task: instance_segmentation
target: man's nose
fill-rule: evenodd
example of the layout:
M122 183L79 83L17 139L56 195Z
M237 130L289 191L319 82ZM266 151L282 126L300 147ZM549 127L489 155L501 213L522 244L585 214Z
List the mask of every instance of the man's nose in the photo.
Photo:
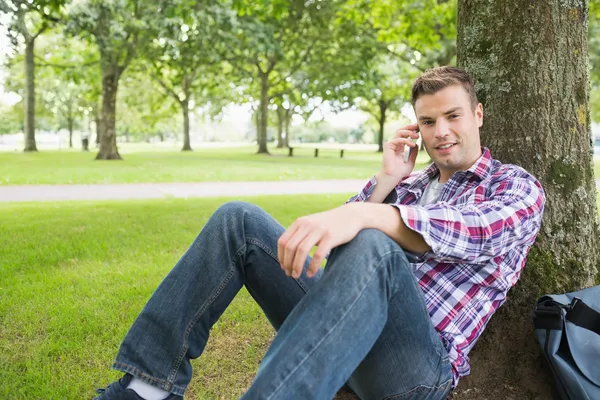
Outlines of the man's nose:
M448 135L449 129L448 125L446 121L442 119L442 120L436 122L435 137L439 139L440 139Z

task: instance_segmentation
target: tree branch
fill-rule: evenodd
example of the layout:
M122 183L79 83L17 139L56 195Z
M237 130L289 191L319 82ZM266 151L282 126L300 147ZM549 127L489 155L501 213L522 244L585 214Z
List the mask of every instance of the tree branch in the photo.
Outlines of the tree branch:
M179 104L183 106L183 104L181 100L173 88L169 87L163 80L160 76L155 72L161 69L156 65L155 61L151 61L152 64L155 70L150 72L151 77L165 90L165 94L168 96L172 96Z
M282 79L280 79L272 85L275 86L284 81L287 81L287 79L294 75L299 69L307 60L310 53L312 49L316 43L317 39L315 38L311 44L309 45L300 61L290 69L290 71L286 77Z
M39 66L46 66L60 68L68 69L75 68L85 67L94 65L99 64L100 60L98 60L86 63L74 65L68 65L51 63L47 62L40 57L36 55L34 56L39 62L40 63L35 63Z

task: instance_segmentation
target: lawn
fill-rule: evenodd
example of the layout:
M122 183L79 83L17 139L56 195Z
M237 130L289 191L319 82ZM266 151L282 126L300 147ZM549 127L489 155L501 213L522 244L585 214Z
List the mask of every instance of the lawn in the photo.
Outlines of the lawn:
M318 158L314 158L311 146L294 149L294 157L287 157L287 149L270 149L272 155L255 155L256 147L203 148L187 153L137 144L121 145L123 161L94 161L96 152L84 153L78 150L42 151L38 153L0 152L0 185L47 184L93 184L116 183L179 182L272 181L322 179L367 179L380 169L381 163L381 154L363 147L352 148L346 151L343 159L339 159L339 151L331 149L321 150ZM429 161L429 157L423 152L419 157L416 169L422 169ZM600 178L600 160L595 160L595 176Z
M0 352L0 399L73 399L92 398L93 388L103 387L121 375L109 369L121 339L155 288L182 254L212 213L225 199L181 200L172 199L158 201L29 203L0 205ZM247 292L242 290L233 304L214 328L205 355L194 362L195 374L186 399L237 399L249 385L274 332ZM299 216L331 208L343 202L348 196L282 196L248 199L264 207L286 226Z
M124 161L94 161L95 152L85 153L78 151L46 151L32 154L0 152L0 185L39 184L84 184L162 182L249 181L271 181L321 179L368 179L380 169L382 155L373 151L357 150L350 150L346 152L343 159L339 159L339 151L331 150L322 150L316 159L310 149L294 149L294 157L288 157L285 149L272 149L272 155L255 155L256 147L236 147L234 148L203 148L192 152L158 151L140 151L122 154ZM428 160L427 156L423 155L417 168L422 168Z
M71 202L0 204L0 385L0 399L72 399L91 398L94 387L102 387L121 375L109 368L123 336L157 285L176 262L213 212L225 199L170 199L121 202ZM243 289L234 302L214 328L204 356L194 362L194 377L185 399L237 399L251 381L274 332L247 292ZM268 211L286 227L299 216L334 207L346 199L350 195L282 196L247 198Z

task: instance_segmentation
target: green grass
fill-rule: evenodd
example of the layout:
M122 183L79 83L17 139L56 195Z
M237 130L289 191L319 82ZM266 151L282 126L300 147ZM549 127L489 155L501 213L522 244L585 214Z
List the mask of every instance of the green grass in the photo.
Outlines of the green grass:
M225 199L180 200L170 199L121 202L73 202L0 204L0 363L0 399L73 399L90 398L95 387L102 387L121 375L109 368L123 336L156 287L183 253L212 213ZM200 359L194 361L194 377L185 399L237 399L249 385L274 333L260 309L243 289L212 331L206 351ZM333 207L343 202L349 195L329 196L282 196L247 198L268 211L286 227L297 217ZM597 198L600 207L600 193Z
M119 144L124 161L94 161L96 152L84 153L77 150L43 151L38 153L0 152L0 185L61 184L144 183L150 182L271 181L320 179L367 179L380 169L382 154L360 148L347 150L343 159L339 159L339 151L331 149L322 149L318 158L314 158L311 145L294 149L294 158L287 157L287 149L270 149L272 155L255 155L256 148L251 146L223 148L202 148L190 153L175 152L171 147L163 148L137 144ZM421 170L429 161L428 156L422 153L416 168ZM600 179L600 160L596 160L594 165L595 175Z
M158 284L186 249L209 217L225 199L177 200L113 202L75 202L0 204L0 347L0 399L74 399L91 398L94 387L103 387L121 375L109 369L123 336ZM244 289L214 328L205 354L194 362L195 374L186 399L237 399L249 385L273 335L273 329ZM247 199L260 205L286 226L299 216L334 207L344 201L350 195L253 198Z
M190 153L167 151L142 151L122 154L124 161L94 161L95 152L85 153L78 151L45 151L37 153L0 153L0 185L41 184L83 184L161 182L252 181L271 181L321 179L367 179L379 170L381 163L381 154L371 151L359 150L346 152L343 159L339 159L339 152L332 150L322 150L318 158L314 158L310 149L295 149L294 157L287 157L285 149L271 149L273 155L255 155L256 147L224 148L200 149ZM420 161L426 163L428 159L425 154ZM422 168L424 164L420 164L416 168Z

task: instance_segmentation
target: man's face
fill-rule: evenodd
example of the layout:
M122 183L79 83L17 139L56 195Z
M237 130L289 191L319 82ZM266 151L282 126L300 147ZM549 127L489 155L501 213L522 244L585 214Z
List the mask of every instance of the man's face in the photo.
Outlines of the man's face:
M473 111L468 94L460 84L448 87L430 95L423 95L417 99L414 106L423 142L426 150L440 171L440 182L446 182L454 172L461 170L467 170L481 155L480 139L479 130L483 123L483 114L481 103Z

